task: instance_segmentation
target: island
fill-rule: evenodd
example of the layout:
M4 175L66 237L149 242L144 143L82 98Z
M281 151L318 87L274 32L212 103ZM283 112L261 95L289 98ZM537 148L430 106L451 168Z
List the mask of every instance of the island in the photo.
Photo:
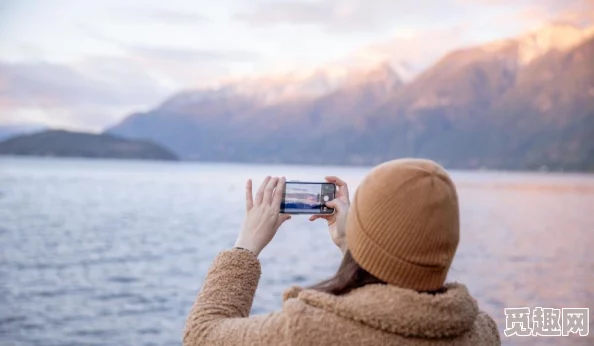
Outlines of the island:
M126 139L115 135L86 133L61 130L48 130L46 131L13 137L4 141L0 142L0 155L12 155L64 157L104 158L125 159L136 159L159 160L175 161L179 158L167 149L150 141Z

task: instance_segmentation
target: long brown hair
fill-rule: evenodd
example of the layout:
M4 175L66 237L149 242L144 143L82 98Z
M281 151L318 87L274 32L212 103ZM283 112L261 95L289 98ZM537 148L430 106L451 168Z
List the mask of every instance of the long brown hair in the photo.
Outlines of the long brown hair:
M338 270L334 276L315 285L308 288L322 292L339 296L340 295L346 294L357 288L372 284L387 284L387 283L376 277L361 267L354 259L349 251L347 249ZM447 287L443 286L437 290L425 291L417 291L420 293L425 293L433 295L444 293L447 291Z
M343 259L336 274L332 277L309 288L334 295L343 295L357 288L370 284L386 284L385 282L377 278L361 267L359 265L353 258L349 250L347 250L344 255Z

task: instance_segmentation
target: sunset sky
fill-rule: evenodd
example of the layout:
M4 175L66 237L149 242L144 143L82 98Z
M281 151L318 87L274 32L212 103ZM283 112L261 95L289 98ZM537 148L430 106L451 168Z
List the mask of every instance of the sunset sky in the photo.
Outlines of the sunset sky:
M419 0L415 1L377 0L258 1L232 0L203 1L189 0L149 1L144 0L60 1L0 0L0 124L36 124L97 131L114 123L131 112L150 109L178 90L209 85L225 79L306 69L334 64L370 64L386 59L411 65L411 75L429 65L446 52L456 48L518 35L553 21L562 21L582 25L591 24L594 0Z

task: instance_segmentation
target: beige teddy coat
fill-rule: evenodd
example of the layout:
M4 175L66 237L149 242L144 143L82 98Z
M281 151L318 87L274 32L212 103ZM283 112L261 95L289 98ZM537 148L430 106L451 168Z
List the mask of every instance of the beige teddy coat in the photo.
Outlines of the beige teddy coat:
M308 289L292 288L285 292L282 310L270 314L248 317L261 273L260 264L256 256L246 250L235 249L224 251L217 256L209 271L188 318L183 342L184 346L207 345L253 346L260 345L297 345L301 346L320 345L482 345L501 345L496 323L486 313L479 311L476 301L462 284L448 284L446 293L433 295L381 284L368 285L341 296L336 296Z

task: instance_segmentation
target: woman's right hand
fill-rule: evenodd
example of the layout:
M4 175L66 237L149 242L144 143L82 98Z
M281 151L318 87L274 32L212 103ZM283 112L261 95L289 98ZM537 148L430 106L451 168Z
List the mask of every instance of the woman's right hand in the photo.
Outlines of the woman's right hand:
M350 205L349 194L347 184L339 178L335 176L329 176L325 178L327 182L334 183L337 187L335 199L326 203L326 206L336 209L332 215L324 215L320 214L316 215L312 215L309 219L310 221L314 221L318 219L323 219L327 221L330 235L333 241L340 249L344 254L346 251L346 220Z

